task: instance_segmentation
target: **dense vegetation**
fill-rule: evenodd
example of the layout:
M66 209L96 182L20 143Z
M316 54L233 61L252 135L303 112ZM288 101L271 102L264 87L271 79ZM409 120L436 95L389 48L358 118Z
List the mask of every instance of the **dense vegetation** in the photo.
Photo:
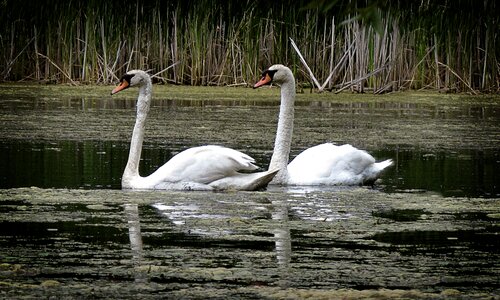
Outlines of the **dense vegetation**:
M294 68L299 82L306 83L311 80L291 45L289 38L294 40L318 80L323 82L331 75L325 88L381 92L411 88L430 88L472 92L496 92L500 90L499 2L492 0L477 1L471 0L404 1L376 0L355 1L329 0L291 1L158 1L61 1L39 0L36 5L25 1L3 0L0 5L0 80L42 80L52 82L112 83L129 68L151 69L159 81L193 85L224 85L253 83L263 69L274 63L284 63Z

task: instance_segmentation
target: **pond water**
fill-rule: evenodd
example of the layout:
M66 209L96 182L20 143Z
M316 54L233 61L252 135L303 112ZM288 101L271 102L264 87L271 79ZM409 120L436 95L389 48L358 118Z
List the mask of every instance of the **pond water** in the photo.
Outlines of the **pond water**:
M33 186L45 188L75 188L98 189L103 188L120 189L121 176L128 157L128 142L88 141L35 142L19 141L8 142L2 141L0 145L0 155L7 159L1 162L2 175L0 188L26 187ZM500 189L498 173L500 169L500 151L496 149L479 150L435 151L410 150L406 149L396 150L387 149L370 151L376 158L396 158L396 166L386 171L378 187L387 192L416 190L437 192L445 196L487 197L499 197ZM141 171L144 176L151 173L177 153L186 148L184 145L167 148L162 144L146 144L141 165ZM239 148L257 159L261 166L267 166L270 160L270 153L264 149L253 149Z
M15 86L1 86L0 93L0 211L0 294L13 295L132 297L137 293L150 297L221 298L358 298L383 297L429 298L498 296L500 267L499 238L500 98L419 93L378 96L366 95L298 94L292 156L313 145L327 141L350 144L369 151L377 160L391 158L396 162L374 187L289 188L271 187L265 192L248 193L124 192L120 190L120 179L128 154L129 141L134 120L135 90L119 98L107 96L109 87L86 88L75 93L71 88ZM140 169L143 175L149 174L175 154L189 147L206 144L220 144L240 150L254 157L263 169L267 167L272 151L278 107L278 89L251 89L159 87L146 127L146 134Z
M315 101L300 101L304 98L315 98L314 94L299 95L291 157L308 147L324 142L347 143L369 151L378 160L392 158L397 164L385 173L382 179L384 191L415 190L434 191L447 196L500 197L497 173L500 168L500 105L495 98L474 103L471 98L443 100L437 95L435 105L425 93L419 99L416 95L411 103L394 97L384 101L361 97L354 102L327 101L321 98ZM1 129L0 154L5 158L0 163L0 188L9 188L35 186L45 188L120 188L120 179L128 154L129 140L133 124L135 100L116 98L101 99L71 98L38 98L34 95L0 101L3 125ZM278 101L196 100L154 99L147 127L141 169L144 175L151 173L173 155L189 147L207 144L219 144L235 148L253 156L263 169L268 165L273 147Z

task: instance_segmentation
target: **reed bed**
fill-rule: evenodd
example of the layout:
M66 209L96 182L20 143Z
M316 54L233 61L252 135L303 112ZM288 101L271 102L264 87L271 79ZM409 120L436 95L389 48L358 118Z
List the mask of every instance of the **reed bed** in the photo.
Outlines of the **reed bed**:
M101 1L55 1L43 0L35 7L22 1L4 0L0 5L0 81L32 80L49 82L78 84L87 83L107 84L115 82L127 69L150 69L158 82L193 85L246 85L255 82L262 70L272 64L281 63L291 66L303 88L316 86L291 44L290 39L294 40L312 74L322 86L320 90L369 92L380 93L405 89L435 89L471 93L500 91L500 49L497 36L500 28L499 18L495 13L499 5L494 0L476 1L332 1L327 10L321 6L329 1L309 1L263 3L252 1Z

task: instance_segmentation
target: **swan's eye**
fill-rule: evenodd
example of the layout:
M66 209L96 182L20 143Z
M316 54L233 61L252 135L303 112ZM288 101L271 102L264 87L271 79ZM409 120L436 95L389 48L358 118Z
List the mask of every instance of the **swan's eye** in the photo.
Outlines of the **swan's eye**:
M269 76L271 79L272 80L274 76L274 74L278 71L276 70L272 70L266 69L268 70L263 71L262 75L262 79L263 79L267 76Z
M125 74L125 76L124 74L120 80L120 82L127 81L129 83L130 83L132 78L133 78L135 74Z
M272 80L275 74L278 70L267 70L266 73Z

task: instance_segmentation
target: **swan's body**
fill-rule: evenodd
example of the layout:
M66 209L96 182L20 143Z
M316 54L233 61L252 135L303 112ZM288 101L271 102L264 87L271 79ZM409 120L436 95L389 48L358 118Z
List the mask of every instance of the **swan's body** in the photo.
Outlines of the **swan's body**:
M288 164L293 129L295 90L295 79L290 69L282 65L273 65L263 73L262 79L254 85L254 89L273 82L281 86L281 101L278 125L274 149L269 168L280 170L271 183L285 185L355 185L368 184L374 182L385 168L393 164L391 159L376 163L374 158L364 150L360 150L350 145L337 146L331 143L321 144L307 149L297 156Z
M181 190L223 190L227 189L242 190L256 190L265 188L275 175L277 170L253 173L239 173L239 171L253 171L258 168L254 163L254 159L243 153L226 147L210 145L191 148L179 153L149 176L143 178L139 174L139 164L144 136L145 121L150 107L152 85L150 77L145 71L134 70L126 73L120 80L121 84L110 93L114 94L131 86L139 86L139 95L137 101L137 117L131 140L129 158L122 177L122 189L158 189Z
M393 163L389 160L377 164L371 155L348 144L339 146L329 143L325 143L307 149L298 155L288 166L288 184L295 185L356 185L370 183L376 180L383 169Z

